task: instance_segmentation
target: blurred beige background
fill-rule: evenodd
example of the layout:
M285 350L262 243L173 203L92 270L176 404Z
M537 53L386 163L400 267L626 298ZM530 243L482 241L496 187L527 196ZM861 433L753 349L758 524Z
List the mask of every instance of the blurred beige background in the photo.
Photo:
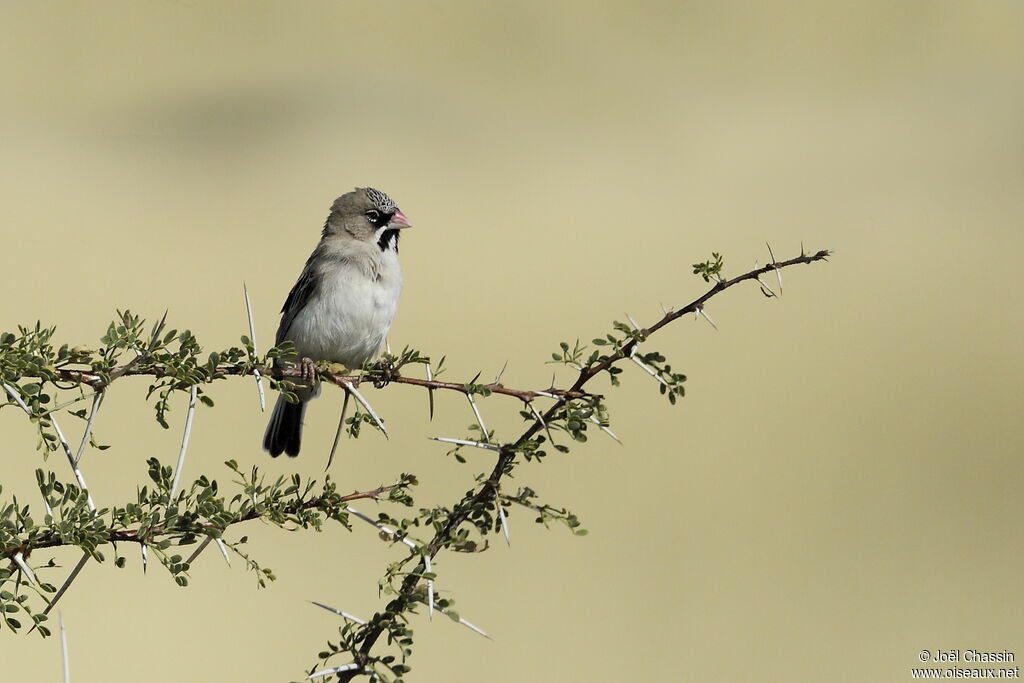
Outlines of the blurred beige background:
M781 259L825 246L838 252L831 263L788 271L781 300L765 300L753 286L732 290L708 307L721 331L685 318L648 343L690 376L687 399L673 409L635 367L609 399L621 447L597 433L586 447L520 469L516 481L579 513L591 535L578 539L514 514L511 546L438 560L439 588L453 591L462 614L495 636L491 643L445 619L417 618L413 681L621 680L906 681L921 649L1024 650L1022 564L1022 307L1016 290L1024 238L1024 5L1016 1L604 3L341 2L5 2L0 4L2 270L0 329L42 318L70 344L94 344L119 306L190 328L209 349L231 345L245 332L242 281L253 295L261 345L273 339L278 309L314 243L332 198L357 184L373 184L394 196L416 225L401 243L407 286L390 342L449 356L449 378L493 377L507 359L506 384L539 387L550 380L549 354L561 340L589 339L626 311L645 323L705 290L689 265L721 250L730 275L767 260L766 240ZM339 623L305 601L313 598L368 617L379 604L375 580L398 553L364 529L292 534L254 525L240 532L280 580L259 592L251 575L208 552L195 564L191 588L179 590L160 567L89 565L63 603L75 681L296 680ZM490 461L481 454L459 467L427 435L461 435L473 418L459 397L441 397L432 425L421 392L395 386L371 396L393 431L347 443L333 473L352 488L376 485L406 470L421 475L420 504L450 503ZM264 422L251 381L214 386L218 408L197 414L188 473L229 478L220 463L229 457L277 473L321 473L341 398L330 390L309 411L307 449L298 461L270 461L258 448ZM174 462L184 404L166 433L153 422L142 379L119 382L96 427L113 449L88 455L83 466L101 505L129 499L150 455ZM11 680L60 681L59 639L17 638L0 634L0 661ZM2 413L4 487L32 500L33 434L21 414ZM496 396L482 410L499 429L512 430L515 405Z

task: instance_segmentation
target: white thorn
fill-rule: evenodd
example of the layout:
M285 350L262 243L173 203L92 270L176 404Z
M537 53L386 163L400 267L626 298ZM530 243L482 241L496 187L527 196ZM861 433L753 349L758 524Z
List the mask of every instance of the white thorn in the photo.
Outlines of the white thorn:
M341 411L338 425L336 433L325 469L325 472L328 471L331 465L342 434L350 397L350 393L346 389L344 393L343 405Z
M54 416L50 415L50 420L56 434L67 457L69 464L76 479L81 489L86 492L87 498L87 505L91 511L95 512L96 508L86 483L84 477L76 463L75 457Z
M533 414L535 418L542 426L547 434L549 440L553 445L554 443L553 437L548 426L541 415L536 409L530 401L525 403Z
M246 307L248 324L250 335L250 340L255 351L256 345L256 337L254 321L250 297L245 283L243 281L243 288ZM265 412L265 394L261 375L258 369L254 369L253 373L256 381L261 412Z
M258 392L258 396L261 412L265 412L266 406L265 392L264 389L261 375L258 369L254 369L253 373L256 380L256 384Z
M639 325L632 317L628 312L625 315L627 319L636 331L640 331L641 329Z
M342 380L341 383L356 399L363 407L371 417L378 428L387 439L388 435L383 423L367 400L362 396L352 383Z
M470 629L476 632L484 637L488 639L493 640L494 639L481 629L471 623L463 618L460 617L458 621L465 626Z
M506 360L503 365L502 369L499 372L494 381L494 384L499 384L503 375L503 374L506 369L508 364L508 360Z
M507 544L510 546L510 537L509 528L505 511L501 503L500 498L496 496L495 500L503 534Z
M344 672L360 668L359 663L352 663L343 665L319 671L307 676L307 680Z
M772 261L772 265L775 265L775 271L777 278L779 289L780 295L782 291L782 279L781 270L776 264L777 262L772 250L770 244L766 242L767 247Z
M16 552L13 557L15 563L24 574L30 583L38 585L38 583L33 573L25 561L22 552Z
M41 487L40 492L43 499L44 505L46 512L46 514L52 517L53 513L52 507L50 505L45 493Z
M431 440L458 445L469 446L494 451L500 451L502 447L492 444L469 440L444 437L429 437Z
M170 489L168 498L169 502L173 500L176 491L181 477L188 447L196 405L197 391L197 385L192 385L190 392L188 406L182 440L174 475Z
M592 415L588 419L595 424L603 431L621 445L622 441L606 426L602 425L598 419Z
M22 409L26 414L31 415L31 412L26 403L22 399L17 391L10 385L5 382L1 385L11 397Z
M657 372L641 361L636 356L636 347L634 347L629 357L637 365L663 385L668 386L667 382L661 378Z
M140 543L140 553L142 566L144 574L146 573L148 565L148 546L144 543Z
M230 557L229 557L226 546L220 538L213 538L218 547L227 565L230 567L231 565Z
M553 399L557 401L561 401L565 400L563 396L559 396L549 392L540 390L536 390L532 393L542 396Z
M427 580L428 608L428 618L432 619L432 617L434 610L434 586L433 579L429 578ZM423 554L424 568L427 573L433 573L431 560L429 554Z
M480 427L482 435L484 441L489 442L490 440L489 434L486 426L472 394L466 391L466 396L469 402L479 427Z
M61 638L61 650L63 670L63 683L70 683L70 666L68 649L66 631L62 613L58 612Z
M345 619L360 625L365 625L367 622L341 610L316 601L308 601L312 604L343 617Z
M57 419L51 413L50 418L51 423L71 466L74 475L81 489L87 493L87 503L90 510L95 511L95 505L86 485L84 478L76 464L76 459L56 420ZM5 382L1 384L5 390L22 410L31 417L31 411L18 392L10 385Z
M350 506L346 506L346 511L364 521L370 524L387 535L395 538L414 550L418 549L417 544L405 537L398 539L396 531L376 521L364 514L358 511Z
M89 441L93 427L95 418L103 399L105 392L99 389L94 395L93 402L76 456L74 461L76 466L79 464Z
M716 331L718 330L717 326L707 313L706 313L702 307L696 308L696 314L704 318Z

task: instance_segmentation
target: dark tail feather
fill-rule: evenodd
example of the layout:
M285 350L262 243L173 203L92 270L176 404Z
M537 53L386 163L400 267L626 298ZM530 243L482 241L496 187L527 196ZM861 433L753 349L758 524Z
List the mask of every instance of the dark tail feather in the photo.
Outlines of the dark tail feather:
M293 457L298 455L301 444L301 434L306 402L290 403L282 397L278 397L264 436L263 448L269 452L273 458L284 452Z

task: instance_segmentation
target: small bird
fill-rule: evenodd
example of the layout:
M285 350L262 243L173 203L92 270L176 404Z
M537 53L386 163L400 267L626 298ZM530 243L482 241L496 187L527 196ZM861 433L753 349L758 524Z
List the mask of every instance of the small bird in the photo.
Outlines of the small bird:
M398 257L399 231L412 226L406 216L385 193L370 187L356 188L334 200L320 239L284 304L275 344L292 341L297 355L291 359L301 363L304 377L315 385L315 360L339 363L350 369L360 368L381 351L395 314L403 283ZM299 403L290 403L282 397L278 398L264 436L263 446L274 458L284 452L291 456L299 454L305 405L319 394L319 386L297 389Z

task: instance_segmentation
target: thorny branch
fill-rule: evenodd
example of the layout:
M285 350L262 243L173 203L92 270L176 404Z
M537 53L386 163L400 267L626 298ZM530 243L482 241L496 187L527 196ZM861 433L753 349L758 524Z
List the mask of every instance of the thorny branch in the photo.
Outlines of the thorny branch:
M538 434L543 430L550 440L550 429L560 421L567 422L567 415L582 415L579 419L594 422L607 431L603 420L597 420L592 413L579 413L577 407L586 403L602 412L601 395L585 390L588 383L601 373L608 372L616 384L615 374L623 371L615 365L624 360L632 360L661 382L662 393L669 387L669 400L676 398L671 383L686 377L669 373L669 367L655 368L657 353L639 354L638 347L661 328L689 313L701 315L711 322L703 308L710 299L733 286L749 280L756 280L767 297L775 295L759 277L774 271L781 286L780 269L825 260L832 252L820 251L812 255L804 254L792 259L772 262L731 279L721 278L721 256L714 254L714 261L695 265L694 271L715 284L701 296L680 309L667 311L663 317L644 328L629 318L633 328L617 323L615 328L626 333L622 339L606 338L613 344L603 356L597 351L585 361L574 351L555 358L576 369L578 373L570 386L564 389L528 390L505 387L499 377L489 384L476 384L476 378L467 383L445 382L434 379L428 359L403 355L393 368L384 362L357 375L344 374L335 366L319 368L320 379L339 386L359 397L354 387L369 381L378 389L390 383L417 386L427 390L432 403L434 390L456 391L466 396L474 410L480 432L480 441L442 439L438 440L479 446L497 453L494 464L486 478L480 475L475 486L455 505L432 519L433 537L426 543L414 542L405 536L405 530L388 531L388 535L410 547L410 555L392 567L404 567L411 562L418 563L412 571L393 573L389 568L389 576L402 576L401 582L388 589L395 594L384 609L345 633L346 645L332 654L346 651L354 657L355 662L320 672L316 676L336 673L341 680L348 681L358 675L376 672L373 665L382 663L396 674L407 667L395 668L388 663L389 658L371 654L383 635L391 643L397 627L418 604L425 601L433 612L434 601L432 560L441 550L457 546L467 533L461 527L468 522L479 525L479 511L497 503L503 533L508 533L500 500L523 502L500 492L501 484L512 472L520 455L529 461L531 453L545 439ZM157 378L158 386L149 388L171 387L174 380L181 382L173 389L194 388L199 383L226 376L261 375L280 382L285 391L303 376L301 369L272 363L285 350L273 349L262 359L256 357L250 339L242 337L249 353L231 348L227 360L238 362L225 364L223 355L212 354L207 364L189 369L180 362L171 372L158 362L140 362L143 355L135 345L118 347L114 341L102 340L108 345L97 365L90 361L91 351L68 355L61 348L60 357L70 359L66 364L35 362L24 367L21 376L88 386L96 391L81 397L96 396L88 419L87 432L106 387L117 377L135 375L146 375ZM268 512L255 506L237 511L219 519L192 525L187 533L218 537L226 527L272 514L301 516L304 512L338 510L338 505L352 500L377 497L402 485L398 484L342 496L332 493L303 500L283 501ZM514 441L503 443L491 439L473 400L473 393L506 395L521 400L530 413L522 413L531 422ZM107 529L94 538L97 543L137 542L144 550L158 535L176 535L181 532L169 522L130 528ZM13 546L1 548L3 555L21 560L34 550L65 545L82 545L53 529ZM35 396L32 410L20 403L21 407L46 427L48 416L64 405L46 410ZM400 371L403 362L426 362L426 379L403 376ZM112 351L116 348L133 348L137 356L125 364L118 366ZM154 329L148 351L160 350L159 339L164 323L162 319ZM187 330L180 338L188 340L189 352L198 354L199 348ZM542 412L534 404L540 397L554 402ZM39 385L25 385L27 393L39 392ZM181 564L172 557L172 572L180 571ZM366 518L372 524L383 530L385 526ZM163 347L175 333L171 331L163 342ZM183 340L180 359L185 358L185 344ZM595 345L607 346L603 340L595 340ZM77 360L81 369L69 368ZM165 426L159 406L158 420ZM423 581L427 583L426 600L422 586ZM160 398L166 404L167 388ZM252 333L251 308L247 301ZM175 488L168 479L169 491ZM65 439L56 434L63 445ZM374 411L365 405L371 416ZM130 326L126 313L125 325ZM107 335L113 340L113 331Z
M449 390L466 394L470 393L466 384L403 376L395 371L375 369L361 375L353 375L329 371L319 371L319 378L341 387L350 384L358 386L364 382L370 382L377 386L393 383L422 387L429 390ZM476 386L492 393L514 397L522 401L529 401L549 393L555 394L570 399L591 398L591 394L577 390L560 390L552 388L538 391L505 387L500 381ZM97 374L84 370L60 368L54 372L61 380L83 384L98 388L103 386L103 379ZM304 376L300 367L273 366L255 368L261 375L275 379L300 379ZM142 375L162 377L163 373L158 371L133 369L134 361L111 372L111 377ZM252 370L246 370L236 365L217 366L216 374L231 375L251 374Z
M365 499L377 500L382 495L396 488L399 484L392 484L365 491L356 491L344 495L328 497L320 496L311 498L299 504L290 504L279 507L275 512L285 515L293 515L303 511L332 509L343 503ZM27 558L31 551L76 544L66 541L58 532L53 531L45 535L16 547L0 549L0 554L10 556L21 551ZM166 531L166 525L161 523L148 527L145 535L133 529L111 531L105 540L106 543L126 542L131 543L151 543ZM253 507L224 523L217 524L206 522L199 524L203 529L213 531L223 531L229 527L245 522L261 518L264 513L260 508Z
M455 532L468 518L472 510L481 505L489 504L498 493L500 481L513 467L517 451L552 419L566 399L585 393L581 390L590 380L616 363L631 356L640 342L670 323L687 314L699 311L707 301L734 285L750 280L757 280L761 275L798 264L809 264L827 259L831 252L824 249L812 255L802 254L786 261L774 262L730 279L720 279L703 295L678 310L670 311L654 324L639 330L639 339L633 339L602 360L582 367L569 390L549 392L560 398L542 414L543 419L535 421L514 441L501 447L489 476L472 492L453 508L445 524L420 551L421 558L417 569L407 574L396 596L385 611L376 613L365 628L360 648L355 654L358 667L343 674L341 680L348 681L361 673L371 662L371 652L381 635L387 630L388 614L402 611L405 604L412 600L431 559L452 539Z

